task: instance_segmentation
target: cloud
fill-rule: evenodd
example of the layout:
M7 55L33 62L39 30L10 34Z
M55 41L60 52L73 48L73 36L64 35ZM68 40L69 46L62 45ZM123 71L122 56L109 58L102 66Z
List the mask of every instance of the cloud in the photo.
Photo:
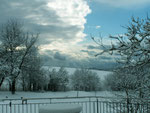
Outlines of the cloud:
M94 56L98 53L94 51L85 50L81 50L81 52L86 53L89 55L87 56L94 57L96 57Z
M0 19L0 24L4 23L10 18L16 18L21 20L24 24L24 29L27 31L36 32L34 33L39 32L40 34L39 40L40 50L41 55L44 61L47 65L58 66L82 67L88 67L92 68L95 67L99 68L100 66L105 65L107 61L105 60L108 58L102 58L100 59L99 57L95 58L94 56L99 47L94 46L90 45L88 47L80 44L78 43L83 41L86 35L84 32L84 26L86 23L86 17L90 12L91 14L91 10L87 2L87 0L10 0L0 0L0 14L2 15ZM97 29L101 27L102 26L98 26L94 25L93 26L89 26L90 29ZM108 40L106 38L107 42L108 44Z
M97 46L89 45L88 44L87 49L100 49L100 46Z
M133 8L138 7L143 7L141 6L146 5L150 3L150 0L93 0L96 1L98 3L108 5L113 7L126 8L132 8L135 7Z
M104 56L99 56L99 60L100 59L104 61L110 61L114 60L113 57L109 56L106 56L102 55Z
M60 60L65 61L66 59L66 57L58 52L57 51L54 55L54 58Z
M96 28L96 30L101 28L101 26L99 25L88 25L87 28L91 30L91 29L95 30Z
M101 28L101 26L96 26L96 30L97 29Z
M112 47L110 46L112 45L108 45L104 44L103 46L99 46L87 45L87 49L90 50L97 50L101 51L102 50L106 50Z
M0 14L3 15L0 19L0 24L4 23L5 22L10 18L16 18L22 20L24 24L25 30L33 32L38 32L40 33L39 44L41 45L42 51L57 49L60 51L66 52L67 53L70 49L70 45L78 46L76 44L79 42L83 41L86 34L82 31L84 31L84 25L86 22L86 18L85 18L90 12L91 14L91 10L86 0L20 0L11 0L13 1L7 0L1 0L0 3ZM73 48L72 53L74 52L75 48L74 50Z
M44 58L44 65L53 66L60 66L58 67L63 66L68 67L83 68L87 68L102 69L110 69L114 68L115 65L116 67L116 63L114 59L108 56L91 57L84 59L79 59L75 57L73 57L67 54L63 54L56 50L56 52L52 51L47 51L48 54L43 55L41 56L43 60ZM67 59L68 60L63 60L63 58Z

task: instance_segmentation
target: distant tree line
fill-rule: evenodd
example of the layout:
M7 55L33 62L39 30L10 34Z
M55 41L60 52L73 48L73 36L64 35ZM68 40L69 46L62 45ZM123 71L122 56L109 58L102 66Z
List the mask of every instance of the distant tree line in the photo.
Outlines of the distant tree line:
M19 90L26 91L67 91L71 90L78 91L100 91L101 89L101 83L100 79L97 74L87 69L76 69L76 71L71 75L69 75L67 70L63 67L61 67L58 71L54 68L51 70L39 69L37 74L36 72L38 71L33 72L35 71L32 70L24 70L21 75L20 78L17 79L17 85L19 85L20 83ZM42 73L39 73L40 72Z
M63 67L61 67L57 72L55 68L50 71L49 70L47 74L48 80L47 85L45 85L44 90L47 91L66 91L70 90L81 91L94 91L101 90L101 84L100 79L97 74L87 69L76 69L74 73L71 75L68 74L67 70Z

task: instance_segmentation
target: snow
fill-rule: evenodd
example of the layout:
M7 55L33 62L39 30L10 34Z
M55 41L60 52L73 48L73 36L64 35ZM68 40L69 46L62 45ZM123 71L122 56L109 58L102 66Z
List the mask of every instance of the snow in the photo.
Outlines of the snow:
M22 104L22 99L26 100L27 98L27 103L49 103L50 101L53 102L66 102L83 101L88 101L88 98L72 98L70 99L66 97L77 97L77 93L78 93L78 97L92 96L109 97L115 97L115 93L107 91L88 92L82 91L77 91L79 92L75 91L61 92L43 92L45 93L39 92L15 92L17 93L13 95L9 92L2 92L1 90L0 95L0 104L9 104L10 100L14 104L14 103L18 104ZM67 99L49 99L52 98L61 98L64 97ZM106 98L104 98L104 100L109 100ZM14 99L18 99L16 100L14 100ZM26 101L23 102L26 103ZM10 99L13 99L13 100L12 100Z
M79 113L82 109L82 107L78 105L70 104L50 104L52 105L48 105L44 106L45 105L41 106L40 105L39 112L40 113Z
M77 97L77 91L73 91L61 92L18 92L18 91L13 95L12 96L11 92L5 91L0 91L0 99L21 99L21 97L26 98L48 98L63 97ZM110 97L114 96L114 93L109 91L97 91L96 94L96 96ZM79 97L84 96L95 96L95 92L88 92L82 91L78 91Z

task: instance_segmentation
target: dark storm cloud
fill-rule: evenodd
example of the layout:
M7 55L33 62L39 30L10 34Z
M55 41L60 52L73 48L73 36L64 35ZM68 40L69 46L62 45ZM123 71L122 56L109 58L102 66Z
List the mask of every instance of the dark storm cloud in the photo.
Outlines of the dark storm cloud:
M97 46L89 45L88 44L87 49L92 50L92 49L99 50L104 50L108 48L111 48L111 46L109 45Z
M55 59L65 61L66 59L66 57L58 52L57 51L54 55L54 57Z
M49 50L45 50L45 54L50 56L54 56L54 51Z
M108 54L102 54L104 55L95 56L99 53L98 52L89 50L81 50L81 52L86 53L90 56L96 59L98 59L102 61L113 61L115 57L116 58L118 55L119 54L114 54L113 56ZM93 48L93 47L92 46L92 48Z
M89 45L88 44L87 49L100 49L100 46L97 46Z
M41 57L46 60L44 60L44 64L46 65L53 66L62 66L71 67L88 68L103 69L108 69L115 68L113 67L117 64L116 63L113 59L112 60L110 55L110 58L105 57L107 58L104 57L106 56L100 57L102 56L98 57L90 57L86 59L77 59L73 57L72 57L69 55L63 54L56 50L55 52L53 51L47 51L47 54Z
M27 31L36 32L40 33L40 43L43 44L51 43L52 40L56 39L66 40L70 40L74 39L73 35L74 33L74 35L80 31L81 31L84 29L80 26L76 25L72 25L66 24L56 12L57 11L53 9L48 7L47 5L48 1L46 0L5 0L1 0L0 3L0 15L2 15L0 19L0 24L5 23L8 19L12 18L16 18L21 20L24 24L24 26Z
M78 20L76 21L80 23L72 22L75 24L65 23L64 21L61 17L61 16L57 14L56 10L47 7L47 4L48 0L0 0L0 16L1 14L0 20L0 24L1 24L5 23L8 19L12 18L16 18L23 22L24 26L24 29L27 31L36 33L40 33L39 43L42 45L50 44L54 41L58 41L62 40L65 42L71 41L77 39L79 40L84 38L83 33L85 21L85 16L90 12L88 7L85 7L88 5L84 2L82 3L84 7L83 6L81 10L75 12L77 16L76 17L73 11L73 16L68 17L64 19L71 18L71 20ZM106 64L106 58L91 58L91 57L87 59L79 59L75 58L70 55L60 53L60 51L58 50L47 50L46 49L45 54L41 55L43 59L45 64L55 66L60 66L81 67L87 67L93 68L103 66ZM88 51L90 50L99 49L101 48L94 46L90 45L86 48L89 50L81 50L81 52L86 52L89 56L93 56L97 53L94 51ZM80 12L82 17L78 18L78 12ZM83 17L81 12L83 12L83 16L84 15ZM87 10L84 9L88 8L87 9ZM56 48L57 49L60 47Z
M99 59L108 61L112 61L113 59L113 57L109 55L107 56L99 56Z
M45 3L41 2L34 2L34 0L31 1L27 0L11 0L13 1L7 0L1 0L0 3L1 4L0 7L0 14L4 15L0 18L0 20L3 20L0 22L3 22L8 19L11 18L15 18L24 19L27 15L34 14L34 13L38 14L38 12L36 12L36 9L40 8L41 10L41 8L37 6L43 6L41 5Z
M79 27L75 26L67 26L63 27L65 26L48 25L42 25L31 23L26 27L27 31L32 31L40 33L40 44L50 44L54 40L56 41L60 39L64 41L71 40L72 40L72 32L77 32L81 30Z
M81 52L86 53L90 56L95 56L97 53L94 51L85 50L81 50Z
M0 14L3 15L0 19L0 24L6 23L8 19L15 18L21 21L24 25L26 31L35 32L43 32L45 30L43 26L41 26L38 19L42 17L41 23L43 21L48 21L52 17L56 19L51 19L51 22L59 23L57 18L58 18L56 14L51 10L47 10L45 7L46 2L38 1L35 2L35 0L12 0L14 1L7 0L3 0L1 1L0 2ZM46 28L48 29L44 32L52 31L52 28ZM43 41L39 40L43 43L47 42L49 40Z

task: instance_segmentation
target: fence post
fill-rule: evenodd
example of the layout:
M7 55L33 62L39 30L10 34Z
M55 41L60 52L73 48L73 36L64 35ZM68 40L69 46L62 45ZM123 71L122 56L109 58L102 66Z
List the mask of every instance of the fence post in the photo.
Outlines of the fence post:
M22 106L24 104L23 97L21 97L22 102Z
M52 101L50 97L50 104L52 103L51 100Z
M99 113L99 107L98 102L99 102L97 97L97 113Z
M91 98L89 96L89 112L91 112Z
M10 100L9 106L11 107L12 103Z
M12 104L11 100L9 104L10 109L10 113L12 113L12 108L11 110Z

